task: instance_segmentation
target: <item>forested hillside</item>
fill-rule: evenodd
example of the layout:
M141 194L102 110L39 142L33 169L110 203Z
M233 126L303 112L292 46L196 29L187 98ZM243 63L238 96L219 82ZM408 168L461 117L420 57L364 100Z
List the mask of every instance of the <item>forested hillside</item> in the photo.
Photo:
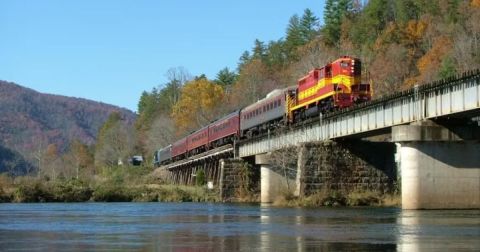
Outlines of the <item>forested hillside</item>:
M129 124L133 123L135 116L133 112L113 106L83 99L38 93L33 90L25 88L13 83L0 81L0 173L5 172L18 175L30 172L39 167L50 165L53 161L60 162L60 157L71 150L74 143L89 146L95 143L98 131L111 113L116 111L120 112L124 121Z
M197 129L224 114L252 103L263 97L271 90L297 84L297 80L313 68L322 66L328 62L343 55L350 55L361 59L363 63L363 81L373 83L375 97L377 97L410 87L415 84L427 83L436 79L448 77L468 70L480 68L480 0L372 0L368 1L348 0L327 0L322 24L319 17L307 8L302 15L292 15L286 27L284 37L274 41L255 40L251 49L240 55L237 69L221 69L214 80L209 80L203 75L195 77L190 76L187 70L181 68L171 69L167 74L169 82L148 92L144 92L140 100L138 110L140 114L136 124L139 135L139 144L145 154L152 153L155 149L168 144L191 131Z

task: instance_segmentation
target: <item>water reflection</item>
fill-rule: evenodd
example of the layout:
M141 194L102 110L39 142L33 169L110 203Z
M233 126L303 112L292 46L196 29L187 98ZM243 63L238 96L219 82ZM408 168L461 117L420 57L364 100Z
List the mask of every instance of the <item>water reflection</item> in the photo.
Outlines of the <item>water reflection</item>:
M457 211L451 210L421 211L404 210L399 212L397 220L398 228L397 242L398 246L398 251L407 251L412 252L429 250L438 251L470 251L480 251L480 211L476 210L471 210Z
M349 209L333 208L311 209L278 208L252 205L138 203L112 204L86 203L88 204L0 204L0 251L11 250L73 250L162 251L312 251L375 251L422 251L426 249L449 249L480 250L478 242L480 222L480 211L403 211L393 208L365 208Z

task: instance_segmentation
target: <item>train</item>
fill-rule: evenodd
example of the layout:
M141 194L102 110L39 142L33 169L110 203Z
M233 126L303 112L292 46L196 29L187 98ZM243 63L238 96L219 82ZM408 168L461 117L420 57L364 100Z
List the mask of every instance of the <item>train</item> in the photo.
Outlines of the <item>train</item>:
M280 127L284 127L317 116L321 113L326 113L371 100L372 96L371 84L361 83L361 62L358 58L343 56L329 63L322 67L313 69L305 76L298 80L297 84L286 88L273 90L262 99L237 111L233 112L190 134L165 147L154 152L154 164L158 166L181 160L220 146L231 144L238 140L251 138L255 136Z

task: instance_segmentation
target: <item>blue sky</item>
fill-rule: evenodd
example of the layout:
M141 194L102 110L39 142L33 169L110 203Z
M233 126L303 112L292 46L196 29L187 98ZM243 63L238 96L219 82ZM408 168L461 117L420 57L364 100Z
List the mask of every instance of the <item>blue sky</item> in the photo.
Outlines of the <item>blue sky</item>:
M80 1L46 0L42 1L0 0L0 79L14 82L41 92L91 99L124 107L135 111L142 91L148 90L167 82L165 74L169 68L182 66L195 76L203 73L213 79L218 71L225 67L235 69L242 51L250 50L256 38L265 41L276 40L284 36L289 18L294 14L302 15L304 8L310 8L321 20L323 16L324 0L298 0L294 1L252 0L233 1L221 0L188 1L184 0L130 1L103 1L86 0Z

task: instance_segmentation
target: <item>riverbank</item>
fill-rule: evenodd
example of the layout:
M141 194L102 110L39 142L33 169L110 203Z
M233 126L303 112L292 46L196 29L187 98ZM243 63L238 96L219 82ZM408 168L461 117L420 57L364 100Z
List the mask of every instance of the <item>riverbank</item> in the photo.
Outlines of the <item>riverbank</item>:
M51 182L45 183L36 179L32 179L9 187L0 189L0 203L7 203L60 202L164 202L219 202L218 192L208 190L204 187L182 186L162 185L154 184L131 187L126 187L104 183L94 185L90 185L86 182L78 180L74 180Z
M95 202L216 202L220 201L218 191L213 190L209 190L204 186L181 186L169 185L148 176L150 170L126 168L124 169L97 176L90 179L80 179L72 178L68 179L46 180L41 178L28 176L12 178L5 175L0 175L0 203L47 202L86 202L90 201Z
M163 181L152 179L147 171L125 169L120 173L113 173L106 176L99 176L95 179L85 180L72 178L50 181L34 177L23 177L11 178L5 175L0 175L0 203L47 202L218 202L222 201L218 190L210 190L203 186L181 186L167 184ZM400 194L381 194L374 192L351 192L345 193L337 191L321 191L303 198L296 197L291 193L283 193L273 202L273 206L286 207L325 207L348 206L392 206L397 207L401 206ZM236 193L237 197L230 201L237 202L259 203L259 194L242 191Z
M354 191L350 192L332 191L320 191L316 193L305 197L296 197L290 193L282 193L273 203L274 206L291 207L325 207L350 206L352 207L359 206L395 207L401 207L401 196L398 194L383 194L372 191Z

